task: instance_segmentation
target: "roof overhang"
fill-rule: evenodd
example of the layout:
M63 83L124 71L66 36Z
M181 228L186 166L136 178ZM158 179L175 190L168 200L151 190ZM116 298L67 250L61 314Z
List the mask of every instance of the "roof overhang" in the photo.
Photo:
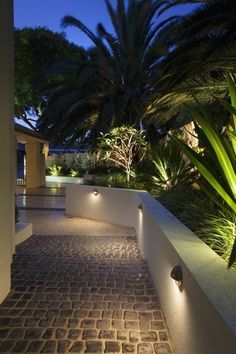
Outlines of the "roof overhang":
M24 143L22 144L29 143L48 143L48 141L37 132L30 129L21 125L15 123L14 126L15 133L16 139L18 143Z

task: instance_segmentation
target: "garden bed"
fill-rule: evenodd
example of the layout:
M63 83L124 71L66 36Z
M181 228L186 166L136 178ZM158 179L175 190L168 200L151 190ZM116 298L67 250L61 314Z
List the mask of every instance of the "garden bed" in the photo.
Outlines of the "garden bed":
M235 312L236 302L235 288L236 284L236 272L232 269L228 270L226 262L222 259L165 208L146 192L112 188L70 185L66 190L66 211L67 215L101 220L135 228L140 247L148 263L152 277L160 298L161 305L166 315L168 325L178 353L185 354L232 354L232 350L236 347L236 316ZM170 276L171 271L176 265L180 265L183 273L183 283L178 286Z

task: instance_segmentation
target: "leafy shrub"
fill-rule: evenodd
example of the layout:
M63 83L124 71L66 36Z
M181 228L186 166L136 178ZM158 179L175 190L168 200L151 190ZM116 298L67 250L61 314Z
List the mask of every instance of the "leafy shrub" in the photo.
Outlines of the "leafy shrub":
M113 174L101 175L95 175L91 181L86 181L86 184L93 185L108 187L127 188L126 178L125 178L124 174L120 173L111 173Z
M47 170L47 174L51 176L61 176L65 175L66 170L65 166L60 165L56 164L51 164L53 165L48 166Z
M92 161L90 156L86 155L78 155L78 156L74 158L71 164L70 175L73 177L83 177L83 175L89 172L89 171L93 166L94 165Z
M194 232L199 229L199 224L204 220L206 213L210 210L215 213L217 209L215 206L200 190L194 189L190 186L184 186L171 191L165 190L159 191L157 198L164 206L168 209L187 226Z
M161 191L158 196L158 200L178 218L219 255L228 262L234 240L236 236L235 215L230 209L226 210L222 210L200 190L197 190L190 187L186 187L184 188L178 188L173 191Z
M91 168L89 169L88 173L90 174L99 175L103 175L107 174L116 173L122 172L122 170L119 166L115 166L108 163L105 163L100 161L99 163L95 165Z
M109 132L105 134L101 133L99 148L103 150L104 154L103 158L104 160L113 162L116 165L120 166L126 175L127 184L130 185L130 180L133 175L134 166L143 159L146 149L147 144L145 139L144 132L136 129L136 128L124 125L120 127L114 128Z
M78 170L72 169L70 169L70 176L73 177L80 177L80 172L79 174Z
M181 140L173 136L172 138L176 145L188 158L196 167L201 175L206 180L205 184L199 182L200 187L208 196L210 200L214 201L219 208L228 214L228 210L230 207L231 213L236 214L236 85L233 76L227 73L226 78L230 96L231 104L226 101L222 101L222 105L232 114L231 120L227 127L223 132L219 132L214 122L218 119L213 118L210 111L204 106L197 101L197 108L188 107L188 110L195 122L199 125L199 129L205 137L206 145L203 153L197 153ZM228 262L229 269L236 260L236 236L232 246L231 253Z
M156 196L160 191L164 190L169 191L173 190L177 187L188 185L193 182L191 177L192 173L192 166L183 159L183 153L179 150L178 150L171 140L165 144L156 146L149 151L144 162L142 163L141 167L137 172L138 176L138 180L143 186L146 189L153 195Z
M217 214L212 214L208 212L205 217L201 222L199 226L199 229L195 231L196 235L198 236L207 244L218 254L225 260L228 262L230 258L231 251L235 240L236 234L236 224L235 226L236 218L235 214L231 210L227 211L223 211L219 210Z

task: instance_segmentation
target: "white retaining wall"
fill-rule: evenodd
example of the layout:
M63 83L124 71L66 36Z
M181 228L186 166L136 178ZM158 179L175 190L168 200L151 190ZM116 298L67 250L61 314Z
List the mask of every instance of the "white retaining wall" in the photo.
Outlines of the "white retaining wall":
M75 184L79 184L83 183L83 178L76 177L62 176L46 176L46 183L56 183L60 184L60 183L64 184L70 183Z
M67 215L101 220L135 228L140 247L148 263L167 321L177 354L234 354L236 350L236 271L226 269L226 263L198 238L176 218L146 192L100 187L77 185L66 186L66 211ZM170 271L176 265L181 265L183 272L183 289L179 288L170 276ZM95 188L99 191L97 197L92 193ZM142 212L137 206L142 203Z

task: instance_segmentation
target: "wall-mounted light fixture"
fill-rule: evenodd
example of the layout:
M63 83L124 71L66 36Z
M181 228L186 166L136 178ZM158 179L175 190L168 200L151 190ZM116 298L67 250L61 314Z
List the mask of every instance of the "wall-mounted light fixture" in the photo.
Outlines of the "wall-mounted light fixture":
M142 211L143 207L141 203L138 205L138 209Z
M171 278L175 280L177 285L179 286L182 285L183 281L183 275L181 266L177 265L172 269L170 274Z
M96 189L94 189L93 193L96 197L98 194L98 190Z

